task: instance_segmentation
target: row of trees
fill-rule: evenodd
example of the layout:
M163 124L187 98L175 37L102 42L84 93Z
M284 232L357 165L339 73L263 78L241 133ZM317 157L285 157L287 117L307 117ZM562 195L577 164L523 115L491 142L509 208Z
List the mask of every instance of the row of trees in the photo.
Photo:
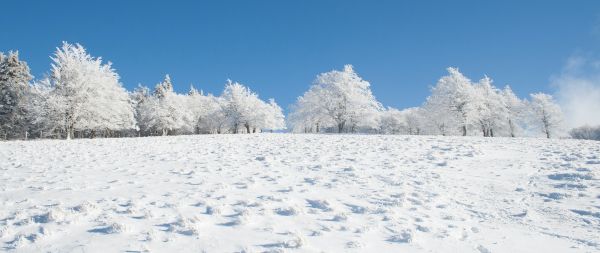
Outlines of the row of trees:
M393 108L384 108L372 94L369 83L358 76L351 65L346 65L342 71L336 70L318 75L310 89L298 98L289 117L289 122L294 132L363 132L391 134L476 135L489 137L500 136L520 136L541 134L549 139L562 131L562 112L550 95L541 93L531 94L530 100L519 99L508 86L502 89L496 88L487 76L475 83L454 68L448 68L448 75L441 78L431 90L431 94L422 106L400 110Z
M52 62L50 73L44 79L33 81L27 63L20 60L17 52L11 52L7 55L0 53L0 131L5 139L34 137L47 138L65 138L107 136L137 136L179 134L257 132L267 130L277 130L286 128L282 110L272 98L267 102L260 100L257 94L241 84L228 81L221 96L205 95L192 87L189 93L185 95L175 93L169 76L162 82L158 84L151 93L148 87L140 86L130 93L123 88L118 75L109 62L104 64L101 58L91 57L80 44L63 43L51 58Z
M286 128L283 112L273 99L265 101L244 85L228 80L220 97L206 94L191 87L187 95L175 93L169 75L153 89L140 85L130 93L124 89L110 62L104 63L101 58L90 56L81 45L64 43L52 57L51 70L46 77L34 81L27 64L20 60L17 52L11 52L7 55L0 53L0 132L4 138L27 138L31 136L45 138L65 138L105 136L139 136L181 134L252 133L268 130L278 130ZM501 89L494 86L492 80L487 76L476 82L472 81L454 68L448 68L448 74L439 79L422 106L402 110L383 107L371 92L370 83L359 76L351 65L346 65L342 71L335 70L317 75L313 84L292 106L288 124L293 132L317 133L326 132L349 133L414 134L450 135L511 136L543 135L548 138L554 137L562 131L562 112L551 96L543 93L531 94L529 99L519 99L508 86Z

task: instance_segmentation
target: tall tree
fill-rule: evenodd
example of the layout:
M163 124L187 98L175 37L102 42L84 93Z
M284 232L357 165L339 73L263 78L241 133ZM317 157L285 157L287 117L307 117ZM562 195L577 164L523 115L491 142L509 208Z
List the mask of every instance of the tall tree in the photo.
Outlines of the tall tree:
M499 90L492 85L492 80L486 76L478 82L474 87L475 95L474 94L473 105L474 112L473 119L477 122L484 137L493 137L498 134L505 124L507 116L507 108L504 102L505 102Z
M457 124L462 135L467 136L469 125L472 121L472 117L474 112L474 90L470 79L466 77L456 68L448 68L449 75L442 77L432 89L432 94L427 98L426 107L428 111L428 116L432 117L431 119L438 122L437 127L444 136L456 126Z
M161 132L163 136L168 135L170 131L180 130L186 126L186 122L190 116L188 109L185 103L185 96L177 94L173 91L173 86L169 75L166 75L164 81L156 85L154 92L155 101L150 105L153 105L154 119L152 125L155 129Z
M67 139L74 138L74 131L91 131L93 136L95 131L100 130L110 131L115 130L131 129L135 127L135 121L132 107L130 103L128 94L119 81L119 77L112 67L110 62L103 64L102 59L90 56L80 44L74 45L64 42L61 48L57 48L57 50L52 58L52 67L50 77L48 81L53 88L52 94L58 102L53 103L59 107L54 109L63 116L63 130Z
M313 122L319 124L321 115L325 117L324 123L333 124L326 126L335 128L338 133L347 132L356 132L359 128L374 129L378 126L377 118L383 109L370 90L370 83L362 79L354 70L352 65L345 65L342 71L333 70L325 73L319 74L311 87L303 96L299 98L294 108L294 122L305 124L306 120L299 120L299 118L312 118Z

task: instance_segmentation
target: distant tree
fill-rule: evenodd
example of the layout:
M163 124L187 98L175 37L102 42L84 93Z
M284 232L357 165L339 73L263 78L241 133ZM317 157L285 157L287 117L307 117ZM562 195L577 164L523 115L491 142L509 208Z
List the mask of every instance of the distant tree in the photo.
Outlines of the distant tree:
M402 111L394 108L387 108L386 110L381 112L379 119L379 132L383 134L404 134L407 127L405 115Z
M563 114L561 109L554 101L552 96L547 94L541 93L531 94L531 101L529 105L530 112L532 113L533 125L540 129L547 138L550 138L556 134L561 130L562 126L563 118Z
M600 126L594 126L596 127L588 126L580 126L582 127L573 128L573 129L569 131L570 136L575 139L598 140L600 141Z
M418 135L423 134L424 122L423 109L418 107L411 107L413 108L408 108L401 111L401 112L404 116L404 118L406 126L407 134L414 135Z
M20 61L18 51L14 52L10 52L7 56L0 52L0 133L4 138L20 136L27 138L27 133L28 129L26 101L30 86L30 82L32 79L29 68L26 62Z

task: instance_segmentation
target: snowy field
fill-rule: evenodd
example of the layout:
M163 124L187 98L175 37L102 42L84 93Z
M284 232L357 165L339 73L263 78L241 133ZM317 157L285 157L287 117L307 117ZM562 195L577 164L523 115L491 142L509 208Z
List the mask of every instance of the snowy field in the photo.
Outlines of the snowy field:
M600 245L600 142L567 140L406 136L324 135L259 134L162 137L121 139L17 141L0 143L0 250L27 252L297 252L599 252Z

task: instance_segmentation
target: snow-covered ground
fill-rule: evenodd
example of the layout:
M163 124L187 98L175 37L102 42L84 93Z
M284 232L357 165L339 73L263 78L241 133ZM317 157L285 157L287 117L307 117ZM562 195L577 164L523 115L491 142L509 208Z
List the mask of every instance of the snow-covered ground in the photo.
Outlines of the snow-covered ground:
M260 134L256 135L219 135L61 141L57 140L0 142L0 250L32 252L101 252L124 251L189 252L359 252L600 252L600 142L566 140L405 136L325 135Z

